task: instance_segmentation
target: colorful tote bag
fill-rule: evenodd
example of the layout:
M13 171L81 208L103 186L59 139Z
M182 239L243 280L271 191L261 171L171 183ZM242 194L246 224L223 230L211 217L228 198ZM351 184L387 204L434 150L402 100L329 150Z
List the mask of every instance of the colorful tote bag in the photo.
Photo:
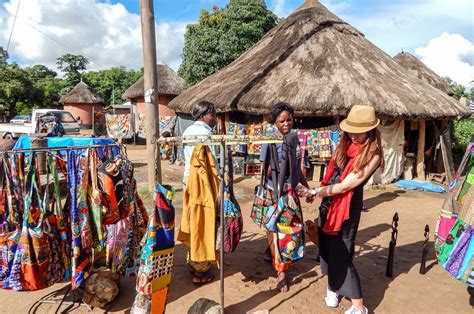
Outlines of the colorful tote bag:
M47 287L47 272L49 265L51 252L48 241L48 237L43 231L43 227L45 210L38 186L34 161L36 154L32 153L29 158L29 171L26 184L28 192L24 201L25 205L22 228L18 246L14 256L21 262L20 276L21 290L37 290Z
M227 147L227 155L226 168L227 168L225 180L224 203L224 219L225 223L224 230L224 252L227 253L234 252L239 244L243 228L243 222L241 209L235 197L233 189L233 162L231 148Z
M166 299L166 290L171 281L171 276L173 264L174 245L175 211L172 200L176 191L170 186L162 185L158 184L156 188L156 200L154 213L149 218L147 231L141 243L143 243L136 289L139 295L149 295L162 294L161 303Z

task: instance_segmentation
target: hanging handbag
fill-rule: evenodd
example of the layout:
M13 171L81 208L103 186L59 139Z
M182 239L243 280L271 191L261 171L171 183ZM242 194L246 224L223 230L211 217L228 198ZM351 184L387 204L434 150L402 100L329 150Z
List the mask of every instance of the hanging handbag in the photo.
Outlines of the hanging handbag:
M18 246L14 256L21 261L20 280L22 290L27 290L31 291L41 289L47 287L47 280L46 275L49 265L49 260L51 252L48 241L48 236L43 232L43 228L45 211L37 183L35 161L35 154L31 153L29 159L29 171L27 178L26 186L28 192L24 201L25 205L22 228Z
M142 241L142 252L140 258L140 266L137 281L137 290L140 294L149 295L167 287L171 281L171 273L173 264L175 217L175 211L172 200L176 191L170 186L157 184L156 191L156 200L154 213L149 218L147 231Z
M233 190L233 166L232 153L230 147L228 147L227 156L227 168L225 181L224 206L224 252L227 253L234 252L239 244L243 228L243 221L240 207L235 197Z

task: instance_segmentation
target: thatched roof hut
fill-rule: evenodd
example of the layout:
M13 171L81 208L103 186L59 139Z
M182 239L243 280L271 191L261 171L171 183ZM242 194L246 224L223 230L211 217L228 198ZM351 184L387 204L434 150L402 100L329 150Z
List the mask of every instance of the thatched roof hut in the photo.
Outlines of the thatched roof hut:
M180 94L184 89L184 80L178 76L176 72L167 65L165 64L157 64L158 86L158 95L171 95L175 96ZM126 90L122 96L122 99L127 100L131 100L140 97L144 97L144 78L143 76L138 80Z
M404 68L411 74L415 76L429 84L439 89L449 95L453 95L453 90L446 80L442 78L429 68L421 61L411 54L407 52L401 52L394 57L394 60Z
M94 90L81 80L68 94L60 98L60 103L64 105L64 110L68 111L76 118L83 128L90 128L92 125L93 117L92 119L93 112L100 112L103 108L103 99L96 94Z
M210 101L216 104L218 112L240 111L261 114L266 114L274 103L284 101L292 104L298 116L322 116L345 115L354 104L368 104L374 106L379 115L391 117L410 118L439 118L469 115L468 110L446 94L411 75L388 55L365 38L362 33L332 13L317 0L308 0L284 21L266 34L260 41L231 64L182 93L171 102L169 106L177 112L190 113L195 102L202 100Z
M99 96L85 83L81 80L69 93L61 97L59 102L63 104L69 103L82 104L92 104L103 103L103 99Z

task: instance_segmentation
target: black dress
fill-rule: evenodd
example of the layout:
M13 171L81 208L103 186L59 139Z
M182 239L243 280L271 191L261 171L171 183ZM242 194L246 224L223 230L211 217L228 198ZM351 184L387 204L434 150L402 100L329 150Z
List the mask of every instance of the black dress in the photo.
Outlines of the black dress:
M349 218L343 222L341 229L337 235L329 235L324 233L321 227L319 229L320 257L320 264L322 273L328 276L329 289L343 296L353 299L358 299L362 298L362 294L360 280L358 273L353 264L355 241L363 206L363 192L364 182L355 188L350 204L350 211ZM321 226L321 218L323 213L320 213L319 224Z

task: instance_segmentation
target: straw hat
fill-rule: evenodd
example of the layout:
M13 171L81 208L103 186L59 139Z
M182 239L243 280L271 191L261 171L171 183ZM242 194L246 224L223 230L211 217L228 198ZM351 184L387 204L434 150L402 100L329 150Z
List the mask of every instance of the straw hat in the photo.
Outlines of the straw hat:
M374 108L370 106L362 105L354 105L351 109L346 119L343 120L340 124L340 129L346 132L353 133L362 133L367 132L375 128L379 125L380 121L376 116Z

